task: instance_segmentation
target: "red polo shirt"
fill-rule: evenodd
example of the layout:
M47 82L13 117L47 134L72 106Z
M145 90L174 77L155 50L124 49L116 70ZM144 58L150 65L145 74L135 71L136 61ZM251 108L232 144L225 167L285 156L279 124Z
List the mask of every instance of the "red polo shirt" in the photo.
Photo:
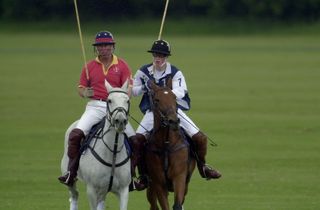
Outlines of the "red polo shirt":
M89 73L89 81L86 76L86 71L83 67L81 74L79 83L79 87L92 87L94 91L94 95L91 99L101 99L105 100L108 96L108 94L105 85L105 78L109 82L111 86L116 87L121 87L125 83L128 78L129 80L129 84L132 85L132 76L130 68L124 60L113 55L113 60L108 69L99 61L98 57L94 60L90 61L87 65Z

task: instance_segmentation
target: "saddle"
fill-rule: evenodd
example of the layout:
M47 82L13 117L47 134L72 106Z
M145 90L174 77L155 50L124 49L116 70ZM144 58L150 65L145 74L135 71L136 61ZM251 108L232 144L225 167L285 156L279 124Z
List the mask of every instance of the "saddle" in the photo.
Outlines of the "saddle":
M182 136L184 144L189 148L189 160L193 159L197 160L198 157L197 156L195 152L196 150L195 145L191 138L191 137L188 136L185 130L181 127L180 128L180 132ZM164 151L162 150L158 150L151 146L152 147L149 146L151 143L150 139L153 132L153 130L150 131L151 135L149 135L147 143L144 145L144 149L145 151L147 150L152 152L160 156L164 155ZM168 168L168 164L166 160L164 162L164 171L166 179L166 185L169 191L172 192L174 191L173 186L173 184L171 180L169 180L167 172ZM172 148L173 149L168 152L174 152L182 148L180 147ZM187 180L189 180L191 176L192 175L188 173L187 176ZM149 172L145 171L146 174L149 174L147 173Z
M190 155L191 157L196 159L197 161L197 156L195 151L196 149L196 147L191 137L188 136L185 130L181 127L180 128L180 132L181 132L184 139L184 141L185 141L189 144L190 148Z
M181 127L180 128L180 132L182 136L184 143L189 147L190 151L190 157L193 158L197 158L195 151L196 148L195 147L194 143L191 138L191 137L188 136L185 130ZM147 140L148 140L145 146L144 145L146 151L147 147L148 149L147 145L150 144L150 139L153 132L153 128L150 132L151 135L149 135ZM152 151L159 154L160 156L161 154L161 152L159 151Z

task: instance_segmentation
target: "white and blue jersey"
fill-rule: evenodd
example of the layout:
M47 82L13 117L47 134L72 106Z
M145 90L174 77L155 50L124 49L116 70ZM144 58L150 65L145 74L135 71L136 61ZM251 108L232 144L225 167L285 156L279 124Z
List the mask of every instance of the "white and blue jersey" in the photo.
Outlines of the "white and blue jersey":
M145 82L145 78L153 79L158 86L164 86L169 78L172 78L172 92L176 95L178 108L185 110L190 110L190 99L188 94L187 87L184 76L181 71L174 66L167 62L166 69L163 71L155 71L152 64L148 64L141 67L137 72L135 76L133 87L133 95L135 96L139 95L143 93L143 96L139 106L141 111L144 113L150 109L150 103L149 98L147 92L143 92L143 87Z
M189 117L182 111L190 110L190 99L188 94L186 82L184 77L182 73L179 69L167 62L166 65L166 69L162 71L154 70L153 63L142 66L136 73L134 77L133 87L132 92L133 96L143 95L139 106L144 116L136 132L142 134L146 135L153 127L153 114L151 110L150 102L148 94L144 89L146 78L153 79L158 86L164 86L169 78L172 78L172 92L176 95L178 108L178 116L180 119L180 124L191 138L199 130Z

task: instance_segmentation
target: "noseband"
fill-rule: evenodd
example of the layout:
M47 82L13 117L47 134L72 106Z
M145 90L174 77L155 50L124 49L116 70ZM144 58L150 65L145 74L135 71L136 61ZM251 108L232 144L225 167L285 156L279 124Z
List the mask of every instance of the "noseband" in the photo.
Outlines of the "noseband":
M168 110L168 111L164 113L159 109L157 109L157 113L158 112L160 116L161 126L164 127L168 127L172 129L177 128L180 122L180 120L178 117L177 120L168 119L168 114L169 114L171 110Z

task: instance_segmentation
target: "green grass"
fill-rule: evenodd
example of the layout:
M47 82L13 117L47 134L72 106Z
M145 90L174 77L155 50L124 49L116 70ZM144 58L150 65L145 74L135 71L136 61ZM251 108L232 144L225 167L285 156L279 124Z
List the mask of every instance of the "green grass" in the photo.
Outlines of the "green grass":
M204 34L209 35L221 35L225 36L244 35L257 35L266 34L270 35L279 34L290 36L300 34L312 34L316 35L320 33L320 22L318 21L311 22L295 21L291 22L281 21L264 20L231 18L217 19L213 18L172 18L169 13L166 18L163 30L162 37L177 35L191 36ZM88 21L80 17L80 23L83 33L91 35L101 30L109 30L116 34L138 35L142 36L149 35L158 35L162 17L154 18L122 19L117 18L93 21ZM0 20L1 29L0 30L7 33L32 33L35 31L43 33L63 33L67 32L72 33L78 30L77 25L76 18L66 19L61 24L61 20L41 21L41 20L34 22L25 21L13 22Z
M197 172L193 176L184 209L219 210L313 210L320 208L320 152L320 108L320 58L320 47L318 35L300 35L249 36L169 36L165 38L171 42L173 55L169 60L184 71L192 101L192 109L188 115L220 146L208 149L208 161L223 173L223 177L219 180L208 182L200 178ZM76 32L56 33L7 33L0 33L0 101L0 137L1 141L0 154L0 209L13 210L55 210L68 209L68 194L66 188L58 183L60 159L63 151L63 139L66 128L83 113L86 101L78 97L76 88L83 61ZM126 59L134 72L144 63L150 62L150 56L146 53L156 36L117 35L117 54ZM149 209L143 192L130 193L129 210ZM84 186L80 183L80 210L89 209ZM85 35L87 57L92 58L91 40L94 34ZM107 200L107 209L118 209L117 200L112 194ZM137 118L141 117L137 107L139 99L133 98L131 114Z

